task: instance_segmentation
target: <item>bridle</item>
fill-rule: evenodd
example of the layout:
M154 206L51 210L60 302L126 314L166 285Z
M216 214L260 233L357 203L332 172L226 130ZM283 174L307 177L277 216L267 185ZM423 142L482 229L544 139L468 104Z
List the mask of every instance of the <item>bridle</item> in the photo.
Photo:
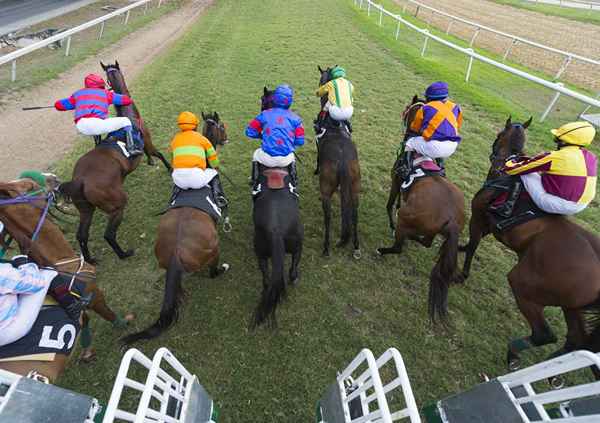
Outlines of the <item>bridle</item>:
M408 117L410 116L410 112L416 107L422 107L426 104L425 103L420 101L416 101L418 102L413 103L406 107L402 114L402 118L404 129L404 133L401 135L406 136L407 132L408 134L410 129L408 123Z
M205 123L203 134L206 136L208 131L208 126L211 125L214 127L216 127L218 131L225 131L226 127L225 128L225 124L218 122L215 119L209 118L205 119L203 119ZM218 139L216 144L218 145L222 145L227 144L228 140L227 139L223 140Z
M495 163L497 160L501 159L500 155L500 149L495 147L500 139L500 135L507 131L506 129L500 133L494 142L492 152L489 157L489 160L491 164ZM518 150L513 147L511 142L510 148L511 146L508 156L502 159L505 162L522 156L522 152L521 149ZM517 123L515 124L511 124L511 129L514 128L518 129L523 128L523 124Z

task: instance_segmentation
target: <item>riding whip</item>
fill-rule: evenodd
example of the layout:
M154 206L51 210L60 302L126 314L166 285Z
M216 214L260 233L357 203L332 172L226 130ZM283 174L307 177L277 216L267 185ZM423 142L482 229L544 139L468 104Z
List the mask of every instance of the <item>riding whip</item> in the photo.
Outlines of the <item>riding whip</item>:
M55 108L53 104L52 106L44 106L26 107L22 108L23 111L33 110L46 109Z

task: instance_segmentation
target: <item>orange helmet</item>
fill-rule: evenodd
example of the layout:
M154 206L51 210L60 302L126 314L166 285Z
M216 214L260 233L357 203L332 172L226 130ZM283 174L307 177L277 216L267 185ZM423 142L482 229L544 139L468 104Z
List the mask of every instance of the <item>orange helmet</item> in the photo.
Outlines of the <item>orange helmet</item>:
M196 115L188 111L183 111L179 116L177 122L181 130L194 130L199 125L199 120Z
M85 77L84 82L84 84L86 88L97 88L104 89L106 84L102 77L96 74L89 74Z

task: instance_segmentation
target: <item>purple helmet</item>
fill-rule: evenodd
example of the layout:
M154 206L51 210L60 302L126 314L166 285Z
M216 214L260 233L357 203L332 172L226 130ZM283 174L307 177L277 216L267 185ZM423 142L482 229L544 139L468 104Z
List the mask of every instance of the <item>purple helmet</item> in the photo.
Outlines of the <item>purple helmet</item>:
M287 84L283 84L278 86L275 90L273 94L273 103L275 107L287 109L290 107L293 101L293 91L291 87Z
M425 95L428 100L442 100L448 97L449 94L448 89L448 84L442 81L438 81L431 84L426 90Z

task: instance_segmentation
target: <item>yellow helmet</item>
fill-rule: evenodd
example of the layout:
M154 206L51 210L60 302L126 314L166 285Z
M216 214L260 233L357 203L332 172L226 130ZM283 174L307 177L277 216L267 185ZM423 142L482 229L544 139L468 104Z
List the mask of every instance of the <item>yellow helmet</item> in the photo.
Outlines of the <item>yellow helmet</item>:
M558 140L568 144L583 146L587 146L591 144L595 136L596 132L594 128L589 122L581 121L568 123L557 129L552 129L551 132L556 138Z
M191 112L185 111L179 115L177 122L181 130L192 130L196 128L199 124L199 120L196 115Z

